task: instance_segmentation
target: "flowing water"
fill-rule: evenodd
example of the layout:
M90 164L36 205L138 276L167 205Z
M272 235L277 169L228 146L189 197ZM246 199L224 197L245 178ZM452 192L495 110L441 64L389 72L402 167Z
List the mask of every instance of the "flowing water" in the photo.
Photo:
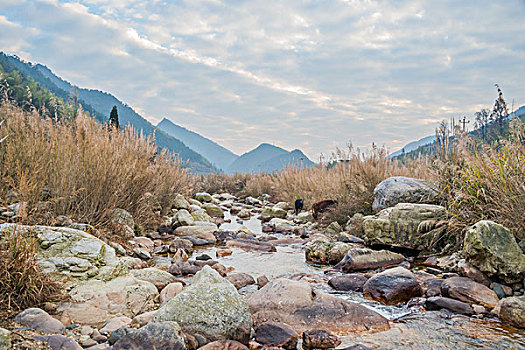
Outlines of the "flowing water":
M311 282L314 288L352 302L358 303L376 311L391 321L391 330L370 334L354 334L342 336L341 348L357 344L363 344L372 348L389 349L504 349L508 350L525 349L525 330L519 330L502 323L497 320L477 319L435 311L423 311L419 306L407 307L387 306L364 298L362 293L350 292L336 292L326 283L329 277L335 276L335 273L325 274L326 266L316 266L306 263L304 256L304 247L300 244L277 246L277 252L269 253L231 248L232 255L218 258L223 265L234 267L236 271L251 274L254 278L265 274L270 280L279 277L289 278L302 273L304 280ZM226 213L225 219L231 219L231 222L222 224L219 229L235 231L244 226L259 237L264 236L261 222L254 217L241 223L237 222L237 217ZM243 295L256 291L256 286L249 286L239 290ZM214 257L217 247L201 250L195 254L205 252ZM273 234L278 238L282 236Z

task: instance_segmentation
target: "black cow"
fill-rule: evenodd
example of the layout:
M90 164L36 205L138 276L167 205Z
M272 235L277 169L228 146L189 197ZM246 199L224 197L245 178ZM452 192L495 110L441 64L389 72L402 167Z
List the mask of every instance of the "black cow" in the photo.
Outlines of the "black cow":
M295 215L298 215L303 208L304 204L303 200L301 199L297 199L295 202Z

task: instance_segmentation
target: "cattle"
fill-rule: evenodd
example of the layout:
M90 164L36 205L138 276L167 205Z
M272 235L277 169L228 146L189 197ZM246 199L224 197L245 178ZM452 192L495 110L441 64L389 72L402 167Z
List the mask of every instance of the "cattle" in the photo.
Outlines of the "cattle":
M318 217L318 213L322 213L335 206L338 204L337 200L333 200L329 199L330 200L322 200L317 202L312 205L313 216L317 221Z
M304 204L303 199L297 199L295 202L295 215L298 215L301 211L303 208Z

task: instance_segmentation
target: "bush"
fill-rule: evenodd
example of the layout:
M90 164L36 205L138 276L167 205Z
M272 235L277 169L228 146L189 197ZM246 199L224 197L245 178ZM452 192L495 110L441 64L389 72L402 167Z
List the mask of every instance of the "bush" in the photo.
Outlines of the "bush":
M30 208L42 207L42 201L46 201L45 208L55 215L67 215L78 221L94 224L106 223L111 210L118 207L128 210L140 226L148 226L160 218L154 217L152 207L167 207L174 193L190 191L190 177L177 158L163 152L157 155L157 148L152 139L139 136L129 127L121 131L112 130L100 124L80 111L72 121L57 122L42 118L36 112L30 113L5 103L0 108L0 119L6 120L0 131L0 136L8 134L8 138L0 144L0 197L5 197L10 191L19 194L19 200L28 202ZM48 216L40 217L33 211L33 220L47 224Z
M24 233L14 230L8 230L0 240L0 296L0 310L9 313L16 312L32 306L36 306L46 301L58 300L62 298L61 289L60 285L48 276L42 273L38 270L36 239L29 231Z

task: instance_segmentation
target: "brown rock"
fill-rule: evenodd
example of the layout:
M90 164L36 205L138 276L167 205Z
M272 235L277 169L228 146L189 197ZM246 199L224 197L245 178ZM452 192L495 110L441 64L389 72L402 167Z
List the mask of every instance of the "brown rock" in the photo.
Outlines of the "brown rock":
M230 282L238 289L239 289L248 285L256 284L255 283L255 281L253 277L248 274L235 272L236 273L231 273L225 277Z
M235 247L250 251L250 250L261 251L272 252L276 252L276 248L273 244L265 242L261 242L253 240L237 239L233 240L226 241L226 246L231 247Z
M230 340L226 340L222 341L215 341L208 344L198 349L203 350L248 350L248 348L244 345L243 344L236 341Z
M429 310L435 310L446 309L454 313L468 315L474 314L473 308L468 304L457 300L444 297L429 297L425 303L425 307Z
M315 330L310 330L303 332L303 348L310 349L329 349L334 348L341 344L341 340L337 336L333 335L328 332L324 330L318 329L313 329Z
M441 287L442 283L444 280L440 278L435 278L431 279L428 279L420 283L422 290L423 294L427 297L430 297L441 296Z
M397 267L386 270L371 277L363 286L363 295L367 298L382 302L388 305L393 305L405 302L414 297L422 296L422 291L419 283L410 271L401 267Z
M216 252L216 256L219 257L229 256L232 255L232 251L229 249L218 249Z
M259 288L260 289L264 287L269 281L267 277L264 275L257 277L257 284Z
M336 290L341 291L351 291L362 292L363 286L367 280L363 275L357 274L348 274L346 275L338 276L331 279L328 282L329 285Z
M473 281L465 277L452 277L444 281L441 288L442 295L465 302L469 304L479 304L490 310L496 306L499 300L495 292L481 284Z
M353 248L346 252L344 257L334 268L345 272L349 272L367 270L371 270L390 266L394 266L402 263L405 259L403 255L385 250L377 251L367 248Z
M464 276L469 278L474 281L482 284L486 286L490 286L490 281L484 273L482 272L477 268L468 262L464 260L459 260L458 265L459 273Z
M173 282L175 283L170 283L160 291L159 300L162 304L163 303L173 298L177 295L183 290L183 286L182 283L178 282Z
M266 347L281 347L285 349L296 349L299 336L289 325L283 323L275 322L268 322L260 325L256 328L255 340Z
M525 328L525 295L520 297L511 297L502 299L499 303L497 308L498 310L498 316L503 320L517 327L521 328Z
M248 304L255 323L262 323L271 321L276 322L287 323L297 332L303 332L313 327L325 329L331 332L377 331L389 329L388 320L379 314L361 305L345 301L340 298L317 291L313 291L312 287L307 282L279 278L272 281L248 298Z

